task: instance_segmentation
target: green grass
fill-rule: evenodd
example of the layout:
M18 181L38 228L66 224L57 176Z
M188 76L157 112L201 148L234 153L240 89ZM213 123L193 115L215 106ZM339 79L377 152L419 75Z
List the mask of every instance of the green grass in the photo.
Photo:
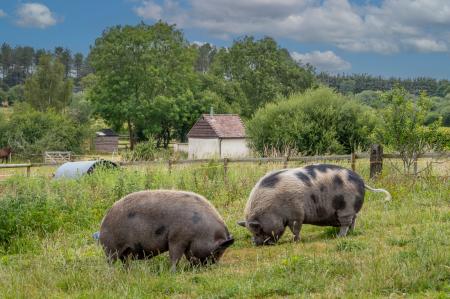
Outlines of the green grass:
M302 240L299 244L291 242L292 235L287 232L278 245L258 248L252 246L249 233L235 224L242 216L247 197L255 182L266 172L281 165L230 164L226 184L221 165L212 163L204 165L175 166L170 175L164 166L147 168L137 167L99 173L77 180L50 181L49 174L55 169L47 168L34 172L30 179L18 175L0 184L0 298L58 298L62 297L85 298L152 298L177 297L230 298L292 297L343 298L411 297L450 298L450 184L447 177L431 176L418 179L407 178L394 173L386 164L384 176L369 184L389 189L394 197L391 203L384 203L383 195L368 193L354 232L345 238L336 239L336 229L305 225L302 231ZM102 250L92 239L91 234L98 230L102 217L115 200L131 192L148 188L152 189L163 188L189 190L202 194L212 201L222 215L236 241L218 265L207 268L190 268L184 260L177 273L171 274L167 253L150 260L133 262L128 272L118 264L110 267L106 262ZM358 172L367 178L368 172L367 160L357 163ZM439 174L448 176L448 163Z

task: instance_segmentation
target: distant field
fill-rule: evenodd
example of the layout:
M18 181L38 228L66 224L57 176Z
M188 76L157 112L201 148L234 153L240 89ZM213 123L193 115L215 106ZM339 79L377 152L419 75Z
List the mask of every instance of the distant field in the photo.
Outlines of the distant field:
M291 235L288 230L279 245L257 248L252 246L250 236L245 230L235 224L242 216L248 194L259 177L269 170L280 168L280 164L230 164L225 185L222 166L213 163L202 165L178 166L169 174L165 166L131 167L116 171L98 173L78 180L50 181L49 176L55 169L49 167L34 171L30 180L18 174L0 185L0 297L11 298L52 297L111 298L142 298L187 297L222 298L301 297L334 298L415 297L448 298L450 291L450 187L449 178L450 162L446 161L422 178L414 179L395 173L387 162L383 177L369 184L387 189L393 194L393 202L385 203L382 195L368 193L354 233L345 238L336 239L335 229L305 225L302 231L302 241L298 245L290 241ZM164 188L190 190L207 196L219 210L236 240L219 264L208 268L192 269L183 261L177 274L170 273L167 253L151 260L133 262L128 273L118 264L112 267L106 264L102 250L92 239L91 234L98 230L100 221L111 204L122 196L136 190ZM368 174L368 161L358 160L357 169L367 180Z

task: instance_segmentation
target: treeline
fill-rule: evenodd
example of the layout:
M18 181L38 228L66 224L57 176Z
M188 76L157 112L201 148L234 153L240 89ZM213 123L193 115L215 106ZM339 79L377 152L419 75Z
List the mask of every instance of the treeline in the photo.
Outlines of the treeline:
M429 96L435 96L444 97L450 93L450 80L439 80L431 78L421 77L409 79L393 78L395 77L387 78L379 76L373 76L366 74L353 74L349 75L343 74L332 75L327 73L321 72L316 76L319 81L341 93L346 94L358 94L365 90L380 91L387 91L391 90L396 86L400 86L413 95L417 95L424 90Z
M13 47L7 43L2 43L0 50L0 89L7 91L11 88L18 85L24 84L27 78L28 78L35 72L40 59L43 56L51 56L57 59L64 67L64 73L66 78L73 78L76 87L78 87L81 79L90 72L88 65L87 60L82 53L74 53L69 49L61 47L57 47L52 51L44 49L37 49L27 46L19 46Z

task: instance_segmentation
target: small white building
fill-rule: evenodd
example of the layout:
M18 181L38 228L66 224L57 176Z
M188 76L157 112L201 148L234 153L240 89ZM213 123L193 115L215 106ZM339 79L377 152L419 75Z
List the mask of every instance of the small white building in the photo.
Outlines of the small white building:
M189 159L226 158L230 158L247 157L250 152L247 143L244 124L238 115L232 114L204 114L193 126L187 135L188 139L188 153Z

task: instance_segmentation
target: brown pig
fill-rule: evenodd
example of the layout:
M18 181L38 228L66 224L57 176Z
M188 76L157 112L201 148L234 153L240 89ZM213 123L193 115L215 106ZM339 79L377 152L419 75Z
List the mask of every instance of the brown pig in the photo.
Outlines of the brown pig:
M153 257L168 250L173 272L181 257L185 255L189 262L194 265L203 265L217 262L226 250L234 241L221 217L212 204L200 195L190 192L163 190L133 192L115 203L103 219L99 235L99 240L110 262L119 259L123 262L127 262L129 258L141 259Z

